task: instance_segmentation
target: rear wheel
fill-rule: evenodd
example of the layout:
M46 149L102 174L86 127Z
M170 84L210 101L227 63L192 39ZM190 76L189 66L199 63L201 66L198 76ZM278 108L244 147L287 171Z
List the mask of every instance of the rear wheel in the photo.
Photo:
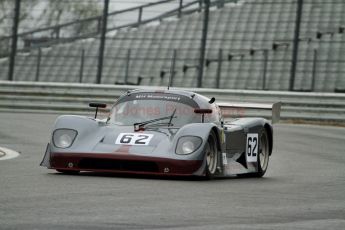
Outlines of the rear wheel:
M259 150L258 163L258 171L256 174L257 177L262 177L265 173L268 167L269 157L269 143L268 136L266 130L264 130L260 138Z
M258 172L254 173L246 174L250 177L263 177L268 167L269 157L269 143L268 136L266 130L264 130L261 135L260 138L259 144L258 159Z
M218 150L217 146L216 137L214 133L212 131L209 136L208 140L205 146L205 150L206 166L206 178L208 179L212 179L216 173L218 164Z
M258 172L252 173L243 174L239 174L238 176L243 178L254 177L263 177L268 167L269 157L269 141L267 133L268 132L264 129L260 137L259 142L258 156L257 160L258 164Z

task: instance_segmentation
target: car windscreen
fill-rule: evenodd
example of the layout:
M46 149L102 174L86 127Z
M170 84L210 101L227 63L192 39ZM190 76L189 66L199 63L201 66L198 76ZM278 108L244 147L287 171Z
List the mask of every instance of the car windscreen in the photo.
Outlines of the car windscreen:
M156 122L152 122L152 126L166 123L170 123L170 117L172 117L170 126L173 127L180 127L186 124L191 123L200 122L200 115L194 113L194 110L197 106L197 104L189 103L185 103L180 100L170 100L158 99L138 98L134 97L129 100L120 101L112 108L110 120L112 122L119 125L132 125L135 123L139 123L151 120L167 117L166 119L160 120Z

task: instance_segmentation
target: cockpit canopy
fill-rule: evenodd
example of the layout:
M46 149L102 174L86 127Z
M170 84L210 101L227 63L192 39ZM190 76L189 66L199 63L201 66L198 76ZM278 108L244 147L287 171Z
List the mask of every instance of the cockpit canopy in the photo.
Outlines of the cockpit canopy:
M194 123L198 123L202 122L202 114L195 113L195 109L200 109L200 107L196 100L195 96L190 96L167 92L136 92L121 97L112 108L110 116L110 122L119 125L123 125L127 126L150 120L159 119L158 123L162 125L166 124L170 127L181 127L187 124ZM215 113L209 113L204 115L204 122L212 122L219 117L215 117ZM160 120L160 118L165 118L167 119ZM204 109L210 109L209 107Z

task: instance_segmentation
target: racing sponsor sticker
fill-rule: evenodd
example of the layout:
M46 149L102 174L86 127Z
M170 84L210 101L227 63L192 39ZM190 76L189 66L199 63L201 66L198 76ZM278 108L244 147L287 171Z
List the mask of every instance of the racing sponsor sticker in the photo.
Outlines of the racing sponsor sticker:
M258 134L256 133L249 133L247 134L246 149L246 156L247 162L257 162L258 150Z
M126 145L148 145L153 136L153 134L134 133L120 133L117 138L115 142L115 144Z

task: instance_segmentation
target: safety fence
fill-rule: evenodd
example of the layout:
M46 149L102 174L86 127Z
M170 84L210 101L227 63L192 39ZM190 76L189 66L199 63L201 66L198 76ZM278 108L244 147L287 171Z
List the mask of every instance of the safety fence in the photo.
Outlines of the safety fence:
M34 82L18 82L0 81L0 111L7 112L30 112L76 114L87 114L92 115L94 109L88 108L88 103L93 102L99 102L106 103L110 107L118 97L129 90L137 88L158 89L154 87L141 87L126 85L121 86L92 84L77 84ZM317 93L295 92L262 91L248 90L225 90L201 88L184 88L182 89L193 91L209 97L215 97L217 102L271 103L280 101L282 103L281 120L308 121L319 121L329 123L335 122L344 124L345 120L345 94L339 93Z
M210 88L237 89L264 90L288 90L290 77L291 49L286 48L276 49L245 49L235 50L231 49L207 50L203 81L203 87ZM170 49L158 48L160 50L140 48L123 48L117 47L115 52L108 52L104 58L102 84L153 85L159 86L167 85L170 78L172 86L181 87L197 87L198 58L199 50L191 48ZM39 48L29 56L18 56L14 80L23 81L34 81L84 83L96 83L96 76L98 56L90 51L82 48L71 50L67 50L71 47L61 47L59 53L47 52ZM316 91L345 92L344 68L345 64L345 59L341 59L328 49L304 49L299 52L304 55L299 60L294 90L312 92ZM0 71L6 74L8 66L0 64Z
M0 52L6 58L0 59L0 80L29 81L144 85L164 86L170 80L175 87L194 87L259 90L329 92L345 92L345 51L345 47L343 2L336 0L326 2L304 1L303 6L299 5L301 1L263 0L238 1L234 0L163 0L124 9L102 13L101 7L92 17L83 17L54 25L33 30L22 28L17 35L19 51L16 56L7 57L6 51ZM0 46L9 49L14 36L9 35L0 37ZM302 10L300 25L300 35L296 37L294 26L298 9ZM103 38L99 36L102 32L108 32ZM66 2L76 3L80 1L67 0ZM110 7L116 2L108 1ZM143 25L151 22L156 24ZM1 46L2 41L7 44Z
M137 6L111 11L112 8L116 8L119 4L116 0L96 1L89 0L84 3L76 0L67 0L60 3L49 0L45 4L33 1L27 2L15 0L21 2L17 7L15 1L11 1L0 3L4 10L0 11L0 30L3 34L0 38L0 57L5 57L11 54L11 43L13 43L13 33L8 25L12 24L12 7L14 12L17 10L19 15L16 39L18 43L17 51L28 51L33 48L45 47L61 43L69 43L77 40L95 37L101 34L104 18L107 22L106 29L107 33L124 28L135 28L141 25L175 16L179 18L183 15L190 14L194 12L202 10L203 4L203 0L159 0L147 3L138 1L134 1ZM236 2L239 0L210 0L211 7L223 7L225 3ZM102 8L106 1L108 1L107 12L102 12ZM47 14L43 17L36 16L48 11L51 13ZM67 7L74 8L82 8L77 10L72 11ZM30 10L36 11L34 15ZM127 5L131 5L130 1ZM65 15L62 11L66 11ZM95 15L90 17L87 15ZM41 25L43 20L45 23ZM1 24L2 21L6 23Z

